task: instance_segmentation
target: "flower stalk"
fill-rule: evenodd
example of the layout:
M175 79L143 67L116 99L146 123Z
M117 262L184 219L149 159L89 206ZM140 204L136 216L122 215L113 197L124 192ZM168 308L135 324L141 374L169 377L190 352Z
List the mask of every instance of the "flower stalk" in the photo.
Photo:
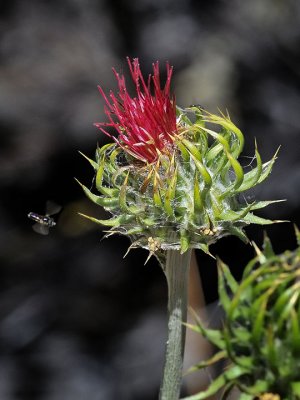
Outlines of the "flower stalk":
M160 400L171 400L178 399L180 395L185 340L186 328L184 324L187 320L188 285L191 255L191 249L182 254L177 250L167 250L165 271L168 287L168 335L166 349L165 362L162 381L160 389Z

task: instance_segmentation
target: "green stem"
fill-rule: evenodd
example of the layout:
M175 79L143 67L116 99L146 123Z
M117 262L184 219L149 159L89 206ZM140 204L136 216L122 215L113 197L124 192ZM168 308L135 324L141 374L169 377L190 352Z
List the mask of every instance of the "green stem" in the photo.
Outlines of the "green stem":
M179 399L181 386L183 362L186 329L184 323L187 319L188 284L190 260L191 260L191 251L190 249L181 255L179 250L167 250L165 273L167 279L168 287L168 338L166 346L166 352L162 383L161 383L159 400L175 400Z

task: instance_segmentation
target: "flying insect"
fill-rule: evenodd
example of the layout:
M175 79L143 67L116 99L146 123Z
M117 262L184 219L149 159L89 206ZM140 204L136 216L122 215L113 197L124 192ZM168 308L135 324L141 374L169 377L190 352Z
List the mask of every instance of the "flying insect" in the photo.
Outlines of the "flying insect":
M51 201L47 201L46 206L46 211L45 215L38 214L34 212L29 212L27 216L28 216L28 218L36 222L32 227L33 230L38 233L44 235L48 235L49 233L49 229L55 226L56 222L52 216L60 212L62 208L61 206Z

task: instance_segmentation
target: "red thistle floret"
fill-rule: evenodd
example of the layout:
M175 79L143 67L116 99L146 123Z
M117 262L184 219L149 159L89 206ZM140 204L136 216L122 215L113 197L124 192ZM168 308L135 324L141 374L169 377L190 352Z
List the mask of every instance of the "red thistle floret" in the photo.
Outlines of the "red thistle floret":
M98 88L106 103L105 112L110 122L94 123L100 130L109 136L111 136L104 127L114 127L119 135L113 139L131 155L146 163L152 163L156 161L161 153L168 154L173 145L174 138L177 131L175 97L170 94L170 88L172 73L172 68L167 62L167 77L165 85L161 90L159 71L159 62L153 63L153 75L149 75L147 84L142 75L138 59L127 59L132 78L134 82L137 96L132 98L128 93L124 76L118 73L113 69L119 88L117 96L111 91L108 99L100 85ZM151 94L151 87L153 84L153 94Z

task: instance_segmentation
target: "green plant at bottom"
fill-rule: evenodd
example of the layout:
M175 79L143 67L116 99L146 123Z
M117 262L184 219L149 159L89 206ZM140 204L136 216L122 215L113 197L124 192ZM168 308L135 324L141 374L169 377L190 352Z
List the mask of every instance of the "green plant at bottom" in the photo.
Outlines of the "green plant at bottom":
M219 330L205 329L197 318L197 325L188 325L194 330L199 332L218 348L218 352L211 358L191 368L193 370L204 368L226 358L230 360L223 373L214 380L206 391L184 398L190 400L200 400L208 397L223 389L222 398L226 398L233 388L237 387L241 393L240 400L261 399L293 400L300 399L300 247L294 251L287 251L279 255L275 255L268 237L265 238L262 252L256 247L256 257L247 264L241 282L238 284L223 261L218 263L219 277L219 295L221 304L225 312L223 327ZM297 241L300 246L300 234L296 228Z

